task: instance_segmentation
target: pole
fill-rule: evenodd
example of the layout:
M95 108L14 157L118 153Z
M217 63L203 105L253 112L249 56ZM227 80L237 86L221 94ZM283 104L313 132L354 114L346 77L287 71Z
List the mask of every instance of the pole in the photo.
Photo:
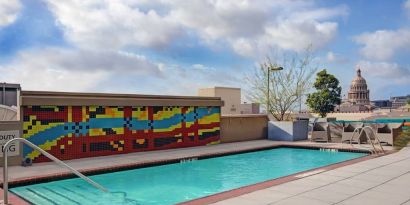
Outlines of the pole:
M3 199L3 203L6 205L8 204L8 171L7 167L8 161L8 153L4 148L3 152L3 192L4 190ZM7 147L3 147L5 148Z
M270 95L269 97L270 87L270 67L268 67L268 75L267 90L267 115L269 120L270 107L269 104L270 98L269 100Z
M2 104L5 105L6 103L6 98L5 100L6 96L6 84L4 81L2 91L3 91L2 96Z

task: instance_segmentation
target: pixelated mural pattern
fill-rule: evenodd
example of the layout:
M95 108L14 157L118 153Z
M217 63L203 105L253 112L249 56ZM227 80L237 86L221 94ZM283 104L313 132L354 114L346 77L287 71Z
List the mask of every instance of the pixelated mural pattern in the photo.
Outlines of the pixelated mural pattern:
M66 160L87 157L99 156L133 152L186 147L219 143L220 135L220 107L186 107L174 106L170 107L160 106L125 107L109 106L23 106L23 137L37 145L60 159ZM24 150L24 156L30 158L35 162L50 161L37 151L25 145Z

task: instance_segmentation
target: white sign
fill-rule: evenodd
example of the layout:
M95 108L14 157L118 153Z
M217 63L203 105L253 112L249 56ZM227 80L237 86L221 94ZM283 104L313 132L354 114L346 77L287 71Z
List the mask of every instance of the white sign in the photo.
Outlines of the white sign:
M9 140L20 137L19 136L19 130L11 130L7 131L0 131L0 139L1 153L1 157L3 156L4 146ZM19 149L19 142L13 142L8 148L8 156L17 156L20 154Z

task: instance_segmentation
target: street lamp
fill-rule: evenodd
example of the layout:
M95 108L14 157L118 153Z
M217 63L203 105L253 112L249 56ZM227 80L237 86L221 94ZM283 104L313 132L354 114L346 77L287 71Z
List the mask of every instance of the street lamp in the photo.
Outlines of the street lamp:
M283 70L283 67L275 67L271 65L268 68L268 76L267 80L268 78L267 91L267 115L269 119L269 113L270 111L269 106L270 98L269 94L270 90L270 72L273 71L278 71Z

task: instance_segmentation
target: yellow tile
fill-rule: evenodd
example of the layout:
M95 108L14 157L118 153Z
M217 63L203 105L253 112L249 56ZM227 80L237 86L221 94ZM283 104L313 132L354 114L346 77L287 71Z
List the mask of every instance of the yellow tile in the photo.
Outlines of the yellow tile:
M64 149L66 147L64 145L60 145L60 149Z
M72 141L70 139L68 142L68 145L72 145Z

